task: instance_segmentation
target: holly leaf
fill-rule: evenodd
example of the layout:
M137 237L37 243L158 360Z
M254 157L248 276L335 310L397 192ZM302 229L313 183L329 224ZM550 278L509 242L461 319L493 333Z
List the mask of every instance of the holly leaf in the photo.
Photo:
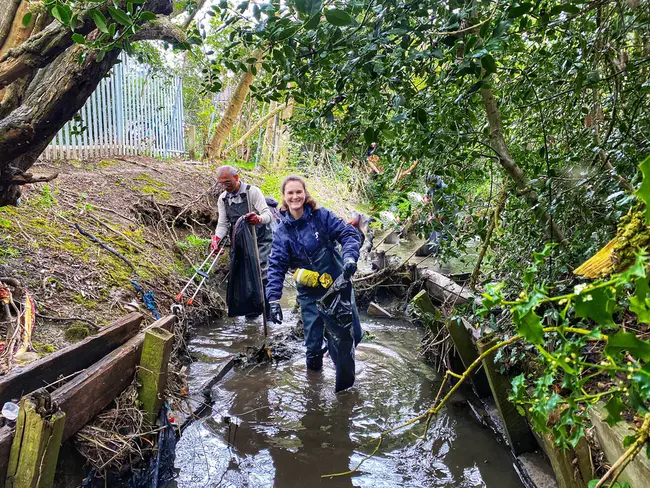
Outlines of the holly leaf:
M86 40L84 36L78 33L76 33L72 35L72 37L73 41L78 44L85 44Z
M301 13L306 14L309 16L313 16L321 11L322 7L322 0L296 0L295 4L297 9Z
M335 26L346 26L352 24L354 20L346 11L339 9L329 9L324 12L326 18L329 23Z
M415 117L418 122L423 126L426 126L428 117L427 112L423 109L422 108L418 108L415 113Z
M608 412L608 416L604 420L608 425L613 426L617 423L623 420L621 414L625 407L622 401L618 395L613 395L609 401L605 406L605 408Z
M650 398L650 363L649 363L632 375L632 381L636 389L643 400L648 401Z
M627 268L625 272L620 275L620 281L623 283L628 283L634 280L633 278L641 277L641 278L646 276L645 268L647 260L647 253L642 248L636 255L634 264Z
M636 314L640 323L650 324L650 301L647 297L650 290L648 283L648 278L644 278L635 279L635 295L629 298L630 306L630 310Z
M500 37L508 31L513 22L511 19L507 19L499 22L496 26L491 37L496 38Z
M507 14L509 18L516 18L521 16L531 11L533 7L533 3L525 3L518 5L514 6L507 10Z
M650 156L649 156L640 163L639 168L642 173L643 177L641 185L637 191L637 195L645 204L645 211L646 221L650 223Z
M320 12L319 12L315 14L305 23L305 29L308 30L315 30L318 26L320 24L321 16Z
M575 301L575 314L577 317L590 319L602 326L615 326L612 315L615 302L612 291L608 288L598 288L590 291L586 290L581 294L576 296Z
M532 308L522 315L522 313L519 309L515 309L513 316L513 320L517 328L518 333L522 335L528 341L535 344L541 344L543 340L543 327L541 323L541 316L537 315Z
M615 334L608 337L607 345L604 351L607 356L614 356L623 351L627 351L634 357L646 361L650 360L650 343L640 339L633 333L620 330Z
M140 21L145 22L153 20L156 18L156 14L153 14L155 13L148 11L146 11L141 13L139 17Z

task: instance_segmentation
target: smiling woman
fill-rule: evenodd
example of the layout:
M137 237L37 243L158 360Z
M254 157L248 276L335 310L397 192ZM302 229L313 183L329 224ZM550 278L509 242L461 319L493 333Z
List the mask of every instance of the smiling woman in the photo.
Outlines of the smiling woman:
M279 301L282 295L282 289L285 275L289 269L300 269L314 272L320 275L327 273L335 280L340 276L348 281L356 271L361 240L358 230L345 222L328 209L318 206L307 190L305 180L299 176L291 175L285 178L281 186L282 194L282 219L274 235L271 256L269 260L268 284L266 288L266 295L270 305L270 317L273 322L282 323L283 317ZM319 371L322 367L323 353L328 349L334 361L339 353L331 340L324 349L323 342L327 335L323 320L317 309L316 304L326 293L326 288L315 281L315 286L307 286L298 282L297 289L305 333L306 358L307 366L310 370ZM351 299L353 319L350 333L353 337L355 345L360 342L362 335L357 309L352 295ZM336 241L341 245L343 257L336 247Z

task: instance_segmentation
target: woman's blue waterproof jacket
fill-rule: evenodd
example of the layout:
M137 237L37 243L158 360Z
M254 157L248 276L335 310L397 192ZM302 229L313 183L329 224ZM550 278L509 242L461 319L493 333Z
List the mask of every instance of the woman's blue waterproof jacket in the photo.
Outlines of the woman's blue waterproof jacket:
M341 274L341 265L334 263L335 241L341 244L344 260L350 258L356 262L359 258L360 238L357 230L352 226L346 223L331 211L323 207L313 210L310 206L305 206L303 215L297 220L292 217L288 211L281 211L282 219L274 235L271 254L269 259L268 282L266 289L266 296L269 302L281 299L285 274L291 268L304 268L322 273L327 272L335 279ZM331 248L330 257L323 260L322 252L327 248Z

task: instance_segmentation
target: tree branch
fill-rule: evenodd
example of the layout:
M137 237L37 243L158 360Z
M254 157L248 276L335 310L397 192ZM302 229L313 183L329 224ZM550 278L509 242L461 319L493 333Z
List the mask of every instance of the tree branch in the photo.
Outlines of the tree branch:
M160 40L172 43L181 43L187 40L185 29L178 25L173 23L170 19L165 16L158 16L157 18L143 25L141 29L131 37L133 41L152 40Z
M283 104L276 107L255 123L242 137L229 147L223 151L223 156L233 151L246 142L255 132L257 130L272 117L286 108L289 104L288 102Z

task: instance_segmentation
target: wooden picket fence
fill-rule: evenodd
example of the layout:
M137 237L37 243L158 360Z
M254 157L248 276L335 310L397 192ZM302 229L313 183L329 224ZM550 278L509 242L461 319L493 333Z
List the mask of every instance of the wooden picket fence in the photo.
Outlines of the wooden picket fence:
M150 68L135 61L123 54L120 58L121 62L115 65L109 76L103 79L75 118L67 123L57 134L41 156L46 159L75 159L107 157L121 155L146 155L156 157L179 157L185 153L185 143L182 86L182 78L152 74Z

